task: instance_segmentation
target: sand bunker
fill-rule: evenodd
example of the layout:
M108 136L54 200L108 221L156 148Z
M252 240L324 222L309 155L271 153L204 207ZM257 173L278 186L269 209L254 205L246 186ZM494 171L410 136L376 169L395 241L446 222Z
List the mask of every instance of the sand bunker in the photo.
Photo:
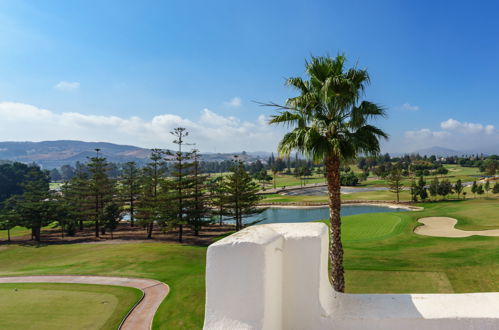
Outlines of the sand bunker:
M428 236L441 237L447 237L456 238L467 237L475 235L482 236L499 236L499 229L490 230L472 231L467 231L454 228L457 223L457 219L446 217L427 217L417 220L424 225L422 226L418 226L414 231L416 234Z

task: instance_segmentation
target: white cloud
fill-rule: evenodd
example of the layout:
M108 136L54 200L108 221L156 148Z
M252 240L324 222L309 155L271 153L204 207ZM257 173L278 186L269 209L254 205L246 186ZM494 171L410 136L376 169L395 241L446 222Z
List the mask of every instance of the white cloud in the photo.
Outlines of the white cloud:
M79 89L80 85L80 83L78 82L73 82L61 81L54 86L55 89L62 91L73 91Z
M499 143L499 132L492 124L486 124L463 122L450 118L440 123L441 130L431 130L427 128L407 131L403 134L405 138L404 145L408 152L416 149L437 146L441 146L462 151L479 151L496 150Z
M462 122L450 118L440 124L441 128L446 130L458 132L458 133L473 134L479 133L492 134L496 131L494 125L483 125L478 123L474 123Z
M402 110L417 111L420 109L419 106L415 105L412 105L408 103L404 103L401 107Z
M266 117L262 115L253 121L245 121L232 116L224 117L208 109L202 109L199 119L193 120L172 114L162 114L154 116L151 120L145 120L139 117L124 118L115 116L90 115L73 112L58 113L27 104L8 102L0 102L0 140L35 141L63 139L71 139L89 141L103 141L149 147L168 148L173 147L170 131L177 126L185 127L190 133L188 143L196 143L196 148L206 152L212 151L231 152L243 150L252 151L262 150L274 151L279 140L282 136L280 129L268 125Z
M235 97L230 100L231 101L224 102L225 105L229 107L240 107L242 104L242 99L238 97Z
M423 129L411 131L406 131L405 133L405 137L411 139L420 139L437 138L441 138L449 136L449 133L445 131L431 131L430 129L424 128Z

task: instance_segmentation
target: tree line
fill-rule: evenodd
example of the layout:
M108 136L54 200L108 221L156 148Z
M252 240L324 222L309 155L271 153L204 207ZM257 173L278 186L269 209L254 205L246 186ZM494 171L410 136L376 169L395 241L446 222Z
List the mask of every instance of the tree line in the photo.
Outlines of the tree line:
M217 222L221 224L226 220L233 220L237 231L244 227L244 219L262 211L257 205L260 198L258 185L254 181L242 162L235 158L228 174L223 176L211 177L202 171L199 159L199 151L195 149L185 150L189 145L185 142L189 132L180 127L172 131L177 150L152 149L149 162L142 169L134 162L124 163L120 174L116 179L110 174L113 168L102 155L100 149L96 149L96 155L77 167L74 176L63 184L60 191L49 190L50 172L41 170L38 166L17 163L0 165L0 229L9 230L16 226L21 226L31 229L33 240L40 241L40 232L43 227L55 222L61 229L61 236L73 235L89 226L94 227L95 237L108 233L113 237L113 232L121 221L126 217L130 226L139 226L144 228L147 238L152 238L155 227L165 231L176 230L178 234L178 241L182 242L185 228L189 227L196 236L204 226Z

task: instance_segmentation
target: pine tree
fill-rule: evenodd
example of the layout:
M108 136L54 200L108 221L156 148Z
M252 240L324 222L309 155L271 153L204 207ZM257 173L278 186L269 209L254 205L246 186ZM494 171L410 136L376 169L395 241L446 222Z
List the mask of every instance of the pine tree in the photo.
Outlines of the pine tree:
M121 195L123 200L129 205L130 223L131 227L135 226L134 225L135 215L135 203L140 193L140 171L137 167L135 162L128 162L123 165L123 169L121 179Z
M484 188L487 193L487 197L488 195L488 194L491 189L489 180L488 179L485 183Z
M460 195L462 192L464 188L464 185L463 187L461 179L458 179L455 184L454 186L454 190L458 195L458 199L460 199Z
M479 196L483 194L484 192L483 185L481 184L477 186L476 192Z
M242 229L243 225L243 218L259 213L264 210L256 208L261 197L258 193L260 187L253 181L251 177L246 171L242 162L236 160L236 162L232 169L232 173L224 180L226 194L226 206L227 214L231 216L235 221L236 225L236 230Z
M496 182L493 188L492 192L495 194L499 194L499 182Z
M110 231L111 237L112 240L114 238L113 233L117 226L120 220L121 221L123 217L123 212L119 205L115 202L111 202L105 206L102 219L103 219L103 226Z
M164 187L164 178L165 170L163 156L163 151L160 149L152 149L150 159L150 161L144 169L141 179L141 189L138 200L136 214L136 218L139 223L147 229L147 238L151 240L154 227L154 223L163 220L162 209L163 194L167 187Z
M105 227L101 227L101 220L103 216L106 205L111 202L115 194L115 183L108 175L108 164L105 158L100 156L100 149L96 149L96 157L92 157L87 165L90 173L90 178L89 182L90 186L89 193L91 199L93 203L93 218L95 225L95 236L100 238L100 232L105 235Z
M476 195L478 188L476 181L473 181L472 188L471 186L471 191L474 195L474 196L476 199Z
M210 204L213 206L212 213L214 216L218 216L219 220L220 227L223 223L223 216L226 215L226 211L225 207L226 201L226 192L224 183L224 179L222 176L218 176L209 182L208 187L210 194Z
M77 224L79 224L79 230L83 230L84 225L84 221L91 218L93 213L93 207L90 195L90 183L88 173L80 167L72 178L62 186L61 190L63 203L67 205L70 218L74 224L66 226L69 231L67 231L68 235L73 235Z
M190 196L190 201L186 216L187 216L187 222L194 232L197 237L202 226L210 222L209 217L210 210L207 204L207 194L206 192L207 188L206 184L207 176L200 173L199 158L199 154L197 150L192 150L192 157L193 162L192 171L192 190Z
M16 215L17 225L31 229L33 239L39 242L41 239L41 228L47 225L54 220L54 208L57 202L52 199L49 190L49 186L50 178L48 172L44 172L38 166L33 166L28 173L23 184L24 193L20 195L15 195L11 197L6 201L7 209Z
M401 172L399 168L397 167L392 170L392 171L388 179L390 187L390 191L396 194L396 202L399 203L399 196L402 191L403 191L402 178Z
M429 189L430 195L435 198L438 194L439 185L439 181L437 177L435 177L430 184Z
M183 226L188 224L188 219L187 217L191 201L192 187L193 189L192 170L195 162L192 162L193 152L184 152L183 147L189 144L185 143L185 138L189 135L185 128L179 127L174 129L171 133L176 139L172 142L178 145L178 149L174 152L170 151L166 154L171 157L166 160L173 162L173 168L171 174L172 178L171 183L172 192L170 200L172 203L172 215L168 227L173 228L178 228L178 238L179 242L182 242L183 236Z

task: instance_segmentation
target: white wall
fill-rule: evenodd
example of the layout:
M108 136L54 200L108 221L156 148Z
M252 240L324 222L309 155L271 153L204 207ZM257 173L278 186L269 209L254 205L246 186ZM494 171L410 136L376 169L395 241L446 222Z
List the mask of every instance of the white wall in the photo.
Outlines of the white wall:
M344 294L335 292L329 284L327 272L328 234L326 225L319 223L294 223L252 226L213 244L208 248L206 282L206 310L204 328L208 330L263 329L415 329L499 329L499 293L447 294Z

